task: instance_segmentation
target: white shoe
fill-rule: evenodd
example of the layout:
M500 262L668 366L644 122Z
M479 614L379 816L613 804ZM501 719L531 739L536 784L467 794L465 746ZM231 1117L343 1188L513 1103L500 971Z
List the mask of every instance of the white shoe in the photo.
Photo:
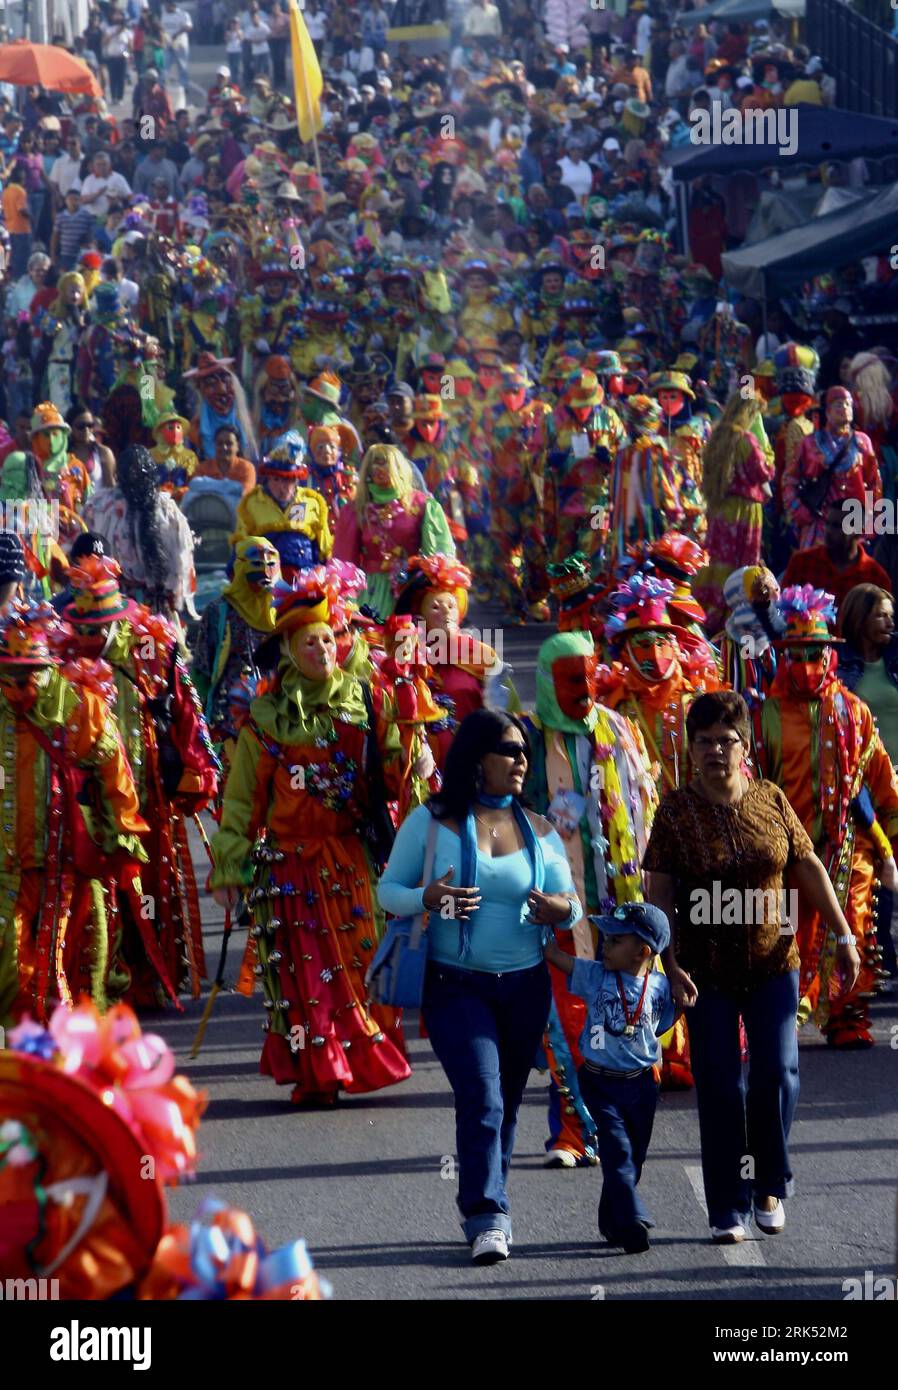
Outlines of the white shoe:
M785 1210L783 1202L777 1198L777 1204L773 1211L760 1210L756 1202L753 1207L754 1219L756 1224L763 1233L769 1235L775 1235L781 1233L785 1226Z
M578 1167L578 1158L572 1151L565 1149L550 1149L547 1153L544 1163L544 1167L570 1169Z
M746 1237L746 1231L744 1226L738 1224L728 1228L711 1227L711 1235L714 1243L723 1245L742 1243Z
M495 1229L482 1232L474 1238L472 1250L473 1263L486 1265L496 1263L508 1259L509 1251L509 1244L507 1236L503 1231Z

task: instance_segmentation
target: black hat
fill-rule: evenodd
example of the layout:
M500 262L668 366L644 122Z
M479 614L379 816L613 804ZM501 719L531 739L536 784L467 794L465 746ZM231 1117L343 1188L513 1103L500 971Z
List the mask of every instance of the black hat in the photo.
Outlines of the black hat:
M12 582L21 583L26 580L28 571L26 566L24 548L18 535L13 532L5 531L0 531L0 583L4 584Z

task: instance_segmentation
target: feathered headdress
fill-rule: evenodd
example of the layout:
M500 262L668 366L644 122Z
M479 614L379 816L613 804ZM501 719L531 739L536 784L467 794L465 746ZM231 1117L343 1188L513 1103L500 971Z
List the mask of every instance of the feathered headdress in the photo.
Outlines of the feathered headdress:
M632 632L656 629L673 629L667 606L674 593L674 586L670 580L649 575L642 571L637 571L611 594L612 612L606 621L606 635L619 641Z
M832 635L828 625L836 620L834 595L807 585L787 587L783 590L777 603L777 609L785 624L785 633L776 645L804 645L835 644L843 640Z

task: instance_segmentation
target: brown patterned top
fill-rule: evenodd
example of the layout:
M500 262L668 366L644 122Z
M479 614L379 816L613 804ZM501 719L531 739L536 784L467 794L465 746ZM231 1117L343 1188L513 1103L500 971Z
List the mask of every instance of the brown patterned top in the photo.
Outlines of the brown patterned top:
M751 991L770 978L800 966L794 931L797 921L797 905L784 888L783 877L788 865L813 853L813 844L781 789L769 780L753 782L739 801L730 806L711 802L691 786L667 792L656 814L642 869L670 875L675 880L676 924L672 924L678 964L691 975L698 988L739 994Z

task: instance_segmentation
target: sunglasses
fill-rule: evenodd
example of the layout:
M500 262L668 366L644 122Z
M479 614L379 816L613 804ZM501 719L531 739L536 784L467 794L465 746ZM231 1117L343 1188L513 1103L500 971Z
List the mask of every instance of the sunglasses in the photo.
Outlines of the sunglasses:
M84 419L73 422L73 428L78 430L85 429L89 429L95 427L95 421L92 419Z
M515 760L521 759L527 762L527 752L525 747L522 743L509 740L499 743L493 751L495 754Z

